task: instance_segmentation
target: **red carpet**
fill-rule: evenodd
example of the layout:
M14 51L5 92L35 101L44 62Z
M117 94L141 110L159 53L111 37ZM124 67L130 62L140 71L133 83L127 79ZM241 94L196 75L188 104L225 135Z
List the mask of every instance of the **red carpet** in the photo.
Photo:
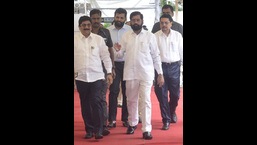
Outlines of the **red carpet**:
M134 134L130 135L125 134L127 128L122 126L121 117L121 110L122 109L118 108L117 115L117 127L109 130L111 133L107 136L100 140L95 140L94 138L90 139L84 139L85 132L80 108L79 97L77 91L74 91L74 145L88 145L92 144L97 145L183 145L183 88L181 88L181 95L177 109L176 114L177 112L178 122L170 125L170 129L165 131L161 130L162 124L159 106L159 104L154 92L152 88L152 129L153 140L146 140L142 139L141 124L138 124L138 128L136 130Z

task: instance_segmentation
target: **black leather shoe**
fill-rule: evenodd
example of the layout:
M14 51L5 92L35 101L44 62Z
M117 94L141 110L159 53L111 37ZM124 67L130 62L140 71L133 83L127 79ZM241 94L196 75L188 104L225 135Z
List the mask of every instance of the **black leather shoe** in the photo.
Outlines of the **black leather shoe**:
M88 134L87 132L84 138L86 139L89 139L93 137L93 133L92 132L88 132Z
M170 123L164 123L162 127L162 130L168 130L169 128Z
M128 128L126 134L134 134L134 132L137 127L138 126L128 126Z
M113 121L109 123L108 126L110 128L115 128L116 126L116 122L113 122Z
M143 135L143 139L149 140L153 139L152 138L151 132L144 132Z
M98 133L95 134L95 139L102 139L103 137L103 135L102 134L98 132Z
M104 127L103 130L102 135L105 136L106 136L110 134L110 132L107 127Z
M176 113L172 113L171 115L171 119L170 123L176 123L177 121L177 117Z
M123 124L124 127L128 127L129 125L128 121L124 121Z

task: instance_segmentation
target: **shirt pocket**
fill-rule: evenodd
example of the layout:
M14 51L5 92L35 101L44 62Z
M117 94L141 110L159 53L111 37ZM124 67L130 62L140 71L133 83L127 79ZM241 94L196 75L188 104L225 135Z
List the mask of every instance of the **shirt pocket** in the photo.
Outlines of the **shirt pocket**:
M149 53L150 49L149 48L149 43L148 43L141 41L139 47L140 52L145 53Z
M174 52L178 51L175 49L178 48L178 43L173 41L170 42L171 46L171 50Z
M93 56L93 57L97 57L99 55L99 51L98 47L94 46L91 46L90 49L90 51Z

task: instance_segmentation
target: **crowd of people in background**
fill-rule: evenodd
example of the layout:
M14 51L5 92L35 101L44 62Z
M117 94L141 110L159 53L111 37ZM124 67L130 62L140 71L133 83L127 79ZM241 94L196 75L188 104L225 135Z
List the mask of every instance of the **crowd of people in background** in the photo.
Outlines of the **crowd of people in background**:
M97 139L101 139L105 136L111 134L110 130L116 128L117 116L118 98L122 94L121 117L122 125L127 128L126 134L134 134L137 128L138 123L142 123L141 132L142 130L142 139L149 140L153 139L151 119L152 114L151 91L153 85L154 91L159 102L163 126L160 128L167 131L170 127L170 123L177 123L176 109L180 95L180 68L183 63L183 26L172 19L174 12L172 5L164 5L162 8L162 14L159 22L155 23L151 31L144 25L144 17L142 13L138 11L133 11L130 15L128 21L127 12L124 8L117 8L114 13L114 20L111 26L104 28L101 24L101 18L102 12L98 9L92 9L89 16L81 16L78 21L79 32L75 32L74 37L74 85L78 92L80 100L82 116L86 133L84 138L89 139L93 138ZM106 97L109 99L107 105ZM107 93L109 88L109 95Z

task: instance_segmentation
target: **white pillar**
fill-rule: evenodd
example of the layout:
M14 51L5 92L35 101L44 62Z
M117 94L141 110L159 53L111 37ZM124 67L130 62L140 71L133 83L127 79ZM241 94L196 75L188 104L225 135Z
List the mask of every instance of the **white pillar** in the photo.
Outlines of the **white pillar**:
M178 0L175 0L175 16L176 20L174 21L178 21Z
M160 0L155 0L155 18L154 23L158 22L160 17L161 9L161 7Z

